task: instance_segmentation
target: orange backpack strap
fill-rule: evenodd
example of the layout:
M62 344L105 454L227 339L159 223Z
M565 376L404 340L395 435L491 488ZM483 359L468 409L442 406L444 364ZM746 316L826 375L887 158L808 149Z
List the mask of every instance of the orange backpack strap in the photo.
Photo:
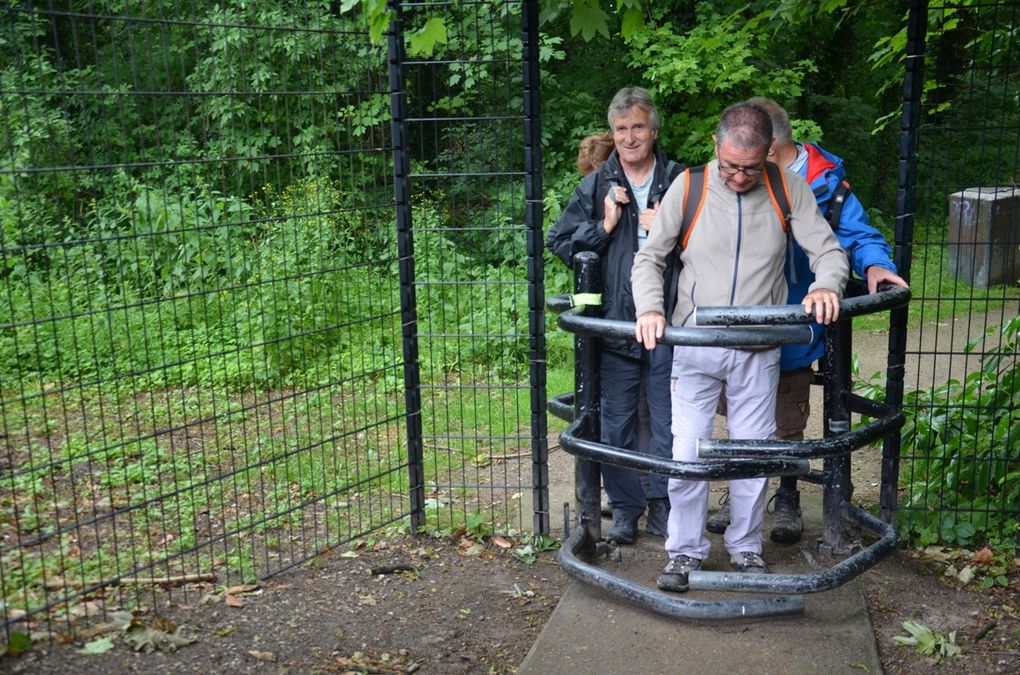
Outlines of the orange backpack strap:
M789 235L792 212L788 187L783 170L773 162L766 161L764 176L769 195L773 205L779 215L784 233Z
M682 207L682 221L679 236L679 247L681 251L685 249L690 235L702 209L707 191L707 183L705 171L706 165L695 166L685 170L686 183ZM689 198L693 194L696 199Z

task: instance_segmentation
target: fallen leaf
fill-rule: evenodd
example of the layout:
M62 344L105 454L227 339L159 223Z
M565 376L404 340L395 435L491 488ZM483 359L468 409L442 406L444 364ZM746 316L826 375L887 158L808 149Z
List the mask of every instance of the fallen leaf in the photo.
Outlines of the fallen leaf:
M994 560L994 555L991 549L987 546L975 553L971 559L971 562L976 564L987 565L993 564Z
M493 543L505 550L510 548L513 544L505 538L497 535L492 538Z
M157 650L165 652L172 652L182 646L193 643L197 640L183 634L183 627L177 628L172 634L144 626L136 623L125 632L125 639L134 650L147 653Z
M247 652L251 656L256 659L264 662L275 663L276 661L276 656L271 652L263 651L251 650Z
M966 584L973 580L975 573L974 568L968 565L963 568L957 575L957 578L964 584Z
M951 559L949 555L946 554L942 547L938 546L928 546L921 552L924 557L928 559L940 562L947 562Z
M485 551L485 546L480 543L472 543L470 546L459 552L462 556L469 557L480 557Z
M231 607L239 608L243 608L245 606L245 602L241 599L229 594L224 594L224 600L225 604Z
M230 587L225 590L225 593L229 595L237 595L245 593L250 593L259 589L261 587L257 584L244 584Z
M114 648L114 644L112 638L108 637L103 637L86 643L77 653L88 655L93 655L102 654L107 652Z
M134 623L134 619L131 612L123 611L112 612L110 616L110 623L112 627L118 630L128 630Z
M378 604L377 600L371 595L363 595L359 597L359 603L363 605L374 606Z

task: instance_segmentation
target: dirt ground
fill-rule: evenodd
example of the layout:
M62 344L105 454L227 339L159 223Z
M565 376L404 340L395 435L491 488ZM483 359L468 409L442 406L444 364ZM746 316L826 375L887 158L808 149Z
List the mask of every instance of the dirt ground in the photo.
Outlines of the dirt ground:
M116 630L65 643L36 644L20 656L0 659L0 670L15 673L249 673L511 673L521 663L568 584L573 582L557 565L554 552L540 553L532 564L525 564L511 553L518 543L492 538L483 543L467 539L409 538L331 552L296 570L281 575L255 588L235 589L233 596L210 594L211 588L193 587L164 612L134 614L141 624L169 631L179 628L196 641L171 652L134 653ZM946 566L900 551L863 575L862 580L884 669L890 673L1020 673L1020 570L1013 564L1009 588L980 592L969 590L942 574ZM956 632L955 641L964 655L937 662L913 648L898 645L893 638L907 635L901 624L914 619L936 633ZM113 636L113 650L95 656L80 653L84 643L103 636Z

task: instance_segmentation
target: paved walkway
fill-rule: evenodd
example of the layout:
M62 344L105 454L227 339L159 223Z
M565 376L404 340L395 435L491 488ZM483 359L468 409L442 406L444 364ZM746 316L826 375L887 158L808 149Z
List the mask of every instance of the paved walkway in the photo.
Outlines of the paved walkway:
M882 673L881 665L862 592L856 579L834 590L805 595L805 612L800 615L736 621L693 621L662 616L601 589L575 580L571 583L518 672L522 675L584 674L727 673ZM800 544L785 546L768 542L764 555L776 572L802 572L827 568L831 563L818 557L816 541L821 531L821 494L813 485L802 490L802 509L806 516L805 537ZM662 539L644 535L631 547L621 547L622 561L603 563L615 573L652 587L666 559ZM711 535L714 547L704 569L727 570L728 564L720 536ZM690 599L711 599L712 595L691 590Z

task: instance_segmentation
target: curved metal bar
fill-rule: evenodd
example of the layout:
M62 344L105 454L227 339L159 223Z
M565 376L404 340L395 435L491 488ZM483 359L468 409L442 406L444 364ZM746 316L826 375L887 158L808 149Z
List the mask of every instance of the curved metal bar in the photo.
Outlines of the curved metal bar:
M763 477L807 474L810 470L810 462L800 459L776 459L770 460L711 462L683 462L625 450L579 437L576 432L585 426L586 420L582 418L577 420L560 435L560 446L573 455L596 461L671 477L695 480L731 480Z
M804 599L799 596L764 598L744 600L718 600L714 601L692 600L655 590L608 572L596 566L581 561L576 553L584 547L585 528L576 526L559 550L558 561L567 572L580 580L641 604L651 610L663 615L680 618L720 620L803 614L805 605Z
M697 454L701 459L746 459L783 457L815 459L841 456L864 448L903 426L906 417L902 411L894 411L893 414L875 420L850 431L821 439L794 441L777 440L701 439L697 440Z
M558 294L547 298L546 307L551 311L558 314L567 310L574 306L570 298L570 294Z
M851 393L845 393L843 397L846 407L849 411L877 418L893 415L901 411L894 406L889 405L883 402L877 402L857 394Z
M731 347L769 347L784 344L808 344L811 340L811 333L807 326L778 325L772 326L701 328L678 328L666 327L660 343L674 345L705 345ZM558 316L558 323L564 330L580 335L591 335L605 338L634 339L635 331L635 322L613 320L578 315L578 311L565 311Z
M814 321L813 314L805 312L802 306L798 304L731 307L700 307L696 309L695 319L698 326L744 326L768 324L775 325L808 324ZM911 294L909 289L896 286L888 290L884 290L873 294L843 299L840 304L840 320L849 318L904 306L909 302Z
M831 567L819 572L807 574L756 574L700 571L694 571L689 574L690 590L730 591L774 593L812 593L834 589L860 575L895 550L898 540L894 526L886 524L856 506L850 505L843 517L881 537L878 541Z
M575 410L575 395L573 391L550 398L547 402L547 410L556 417L565 421L570 422L574 420Z

